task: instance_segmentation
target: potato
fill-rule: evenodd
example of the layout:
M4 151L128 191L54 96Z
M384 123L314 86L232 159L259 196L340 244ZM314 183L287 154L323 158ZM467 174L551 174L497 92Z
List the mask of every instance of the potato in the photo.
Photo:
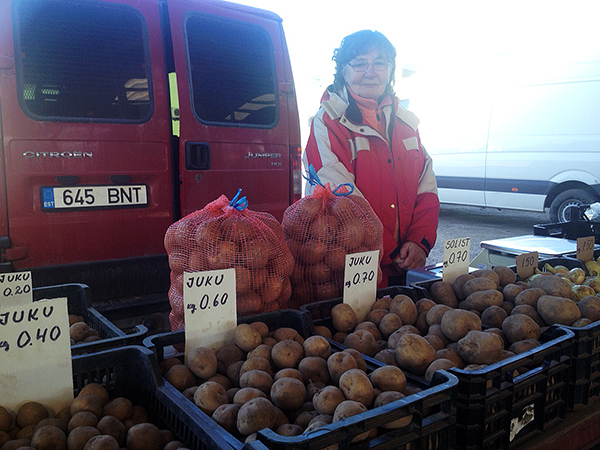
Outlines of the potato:
M31 438L31 446L37 449L44 450L50 450L66 448L67 442L67 435L61 430L54 426L42 426L36 430Z
M337 387L329 385L315 393L312 398L312 402L315 409L319 414L326 414L333 415L338 405L346 400L343 392Z
M246 388L241 388L236 391L233 396L232 403L241 405L252 399L261 397L266 399L268 395L259 389L255 388L248 387Z
M357 368L357 363L355 359L351 354L344 352L336 352L331 355L327 360L327 365L330 376L334 384L337 385L339 381L341 375L348 370Z
M537 302L541 296L546 294L542 289L538 288L529 288L521 291L515 298L514 302L515 306L526 304L531 306L535 308L537 307Z
M470 330L481 330L482 322L480 318L477 315L470 311L457 309L450 309L442 316L440 326L442 332L450 341L457 341L465 336Z
M300 435L304 432L303 428L298 425L287 423L289 424L283 424L278 427L275 429L275 433L279 435L288 437L292 436L296 436Z
M404 334L411 333L415 334L420 335L419 330L415 327L411 325L404 325L390 335L388 339L388 348L395 349L397 345L398 341Z
M447 305L452 308L456 308L458 304L458 300L454 291L451 283L445 282L440 280L435 282L430 286L429 290L432 300L437 304Z
M326 359L316 356L310 356L304 358L299 362L298 369L302 376L303 380L327 383L330 381L330 377Z
M541 288L547 295L571 299L571 286L569 282L557 275L540 275L531 277L529 281L529 288Z
M20 428L24 428L29 425L37 425L40 421L49 417L49 412L45 406L38 402L33 401L29 401L22 404L19 408L16 417L16 423Z
M379 298L375 301L371 307L371 310L380 309L388 310L389 312L389 308L391 304L392 298L388 295L387 294L386 296Z
M382 362L387 365L397 365L396 354L395 349L388 348L380 351L374 356L374 360L375 359Z
M570 325L581 317L581 313L576 303L570 299L559 296L549 295L545 295L540 297L537 304L537 310L540 315L547 325L555 324Z
M487 278L493 281L496 285L496 289L498 289L499 285L499 276L497 272L492 269L479 269L472 272L471 273L474 277L478 278L483 277Z
M416 375L423 375L431 362L436 359L436 351L429 342L419 335L411 333L408 333L401 336L396 347L396 356L398 365L401 369L406 370Z
M430 309L427 313L426 319L429 326L430 325L437 324L441 323L442 316L448 311L454 309L446 305L436 305Z
M196 380L194 375L190 369L184 365L181 364L173 366L163 375L166 381L170 383L174 387L181 392L182 392L186 389L191 387L196 384Z
M454 367L461 368L461 369L465 366L465 362L460 356L457 350L452 348L446 347L437 351L436 350L437 359L446 359L451 361L454 363Z
M491 290L497 289L497 284L496 282L485 277L477 277L473 276L473 278L466 281L462 287L464 299L474 292L480 291Z
M96 426L97 430L103 435L109 435L114 437L117 442L121 445L125 440L127 433L127 431L123 423L114 416L103 416L98 422Z
M526 339L519 341L515 342L509 346L508 351L509 351L515 354L519 354L533 349L541 345L539 341L535 339Z
M315 326L315 331L317 334L322 336L326 338L332 339L332 337L333 337L330 329L325 326L321 326Z
M490 306L482 312L481 319L481 324L491 327L501 328L502 324L504 320L508 315L506 311L500 306Z
M205 347L197 347L188 351L185 363L196 376L203 379L208 379L217 373L217 357L215 352L211 348Z
M378 394L374 402L374 408L385 405L394 401L399 400L405 397L403 393L395 391L388 391ZM414 415L410 414L405 417L382 424L381 427L385 429L393 429L402 428L408 426L412 421Z
M70 412L72 415L80 411L89 411L95 414L98 418L102 417L103 407L102 400L94 394L80 394L71 402L70 407Z
M304 384L295 378L285 377L279 379L273 383L270 392L270 397L273 404L281 409L285 411L291 411L297 409L305 402L307 393Z
M347 333L352 331L358 324L358 319L355 312L349 304L343 303L339 303L334 306L331 310L332 318L332 322L335 330Z
M465 309L478 311L480 313L490 306L499 306L504 302L503 294L499 291L495 289L488 290L482 290L474 292L465 299L462 307Z
M379 330L383 339L388 339L391 334L400 328L403 324L400 316L394 313L386 313L381 319L379 326Z
M520 314L524 314L530 317L541 327L546 326L543 320L535 308L529 305L516 305L511 311L511 315Z
M271 363L267 358L260 357L254 356L256 357L251 357L243 361L239 369L239 378L248 371L253 370L261 370L266 372L272 376L272 372ZM239 385L239 379L238 382Z
M326 360L331 354L331 346L326 338L322 336L318 336L314 335L316 336L311 336L306 339L303 344L304 355L307 357L313 356L317 356L322 358Z
M239 387L239 379L241 375L240 372L241 367L245 364L245 361L238 361L227 367L226 377L230 380L233 387Z
M235 435L237 434L237 419L238 413L241 407L241 404L225 404L218 407L213 413L211 417L213 420L227 431Z
M126 442L128 450L162 450L163 445L162 438L160 431L153 423L141 423L133 426L127 431Z
M111 436L105 435L99 435L90 438L86 444L83 450L119 450L119 445L115 439Z
M194 395L194 403L206 414L210 416L220 406L229 402L225 388L217 382L208 381L201 384L196 391Z
M243 324L238 324L234 330L234 341L237 346L244 351L248 352L258 346L262 341L262 337L260 333L254 328L248 324L242 323Z
M442 358L438 358L431 363L425 372L424 377L427 381L431 382L432 378L433 378L434 374L437 370L448 369L452 368L456 366L455 362L451 360Z
M14 420L12 414L5 408L1 406L0 407L0 431L7 432L12 428Z
M460 301L464 300L467 297L463 291L463 287L466 282L476 277L468 273L466 274L462 274L457 277L452 283L452 287L455 293L457 300Z
M502 325L502 330L507 340L511 343L527 339L538 339L540 335L540 327L532 318L524 314L515 314L507 317Z
M472 330L464 337L458 341L458 352L462 359L468 364L491 364L500 360L502 356L502 351L504 347L504 343L500 337L493 333L487 333L482 331Z
M371 333L377 342L377 340L382 340L382 336L377 326L372 322L366 321L366 320L356 325L358 326L354 329L354 333L355 332L359 330L365 330Z
M245 436L249 435L265 428L272 428L275 423L276 416L275 409L270 401L265 398L259 397L260 398L255 398L243 404L238 412L237 423L238 432Z
M67 431L70 432L74 429L78 427L85 426L89 426L96 427L98 422L98 417L94 413L87 411L80 411L72 416L68 423L67 427Z
M304 383L304 379L301 372L297 369L293 368L283 368L276 372L273 378L274 382L280 378L287 377L291 377L296 378Z
M517 276L515 272L507 266L499 265L500 266L495 266L491 269L498 275L498 283L501 288L509 284L515 283L517 280Z
M371 309L368 314L365 321L369 321L373 323L378 327L380 326L380 323L383 317L389 313L390 312L386 309Z
M273 333L273 337L277 342L285 340L292 340L297 342L303 345L304 339L300 335L296 329L289 327L278 327Z
M586 296L577 303L577 306L580 311L582 318L590 319L592 323L600 320L600 297L596 296Z
M236 362L244 359L244 351L235 344L227 344L222 347L216 352L218 373L227 374L227 368Z
M67 441L67 446L68 450L83 450L87 442L93 437L102 434L99 430L92 426L82 426L74 429L68 434Z
M514 304L517 296L525 289L517 284L508 284L503 287L501 292L503 297L504 301Z
M428 335L423 336L432 346L436 351L440 349L445 347L444 342L439 336L426 334Z
M415 323L417 319L418 315L416 307L413 301L409 296L402 294L398 294L391 301L389 309L390 313L394 313L398 315L401 319L402 323L406 325L411 325Z
M367 411L367 407L363 403L350 400L346 400L338 405L334 413L333 418L333 422L336 422L360 413ZM359 442L368 438L370 433L371 432L367 431L356 436L352 439L352 443Z
M354 332L347 335L344 341L344 345L348 347L353 348L366 355L371 357L375 355L378 350L375 337L369 332L365 330L358 330Z
M266 394L269 394L272 385L274 381L272 376L268 373L262 370L255 369L244 372L240 377L239 383L241 388L251 387L258 389L262 391Z
M379 367L369 374L369 377L374 388L378 389L383 392L388 391L397 391L403 393L406 391L406 377L403 371L398 367L393 365L389 366Z
M374 393L373 386L366 373L359 369L351 369L341 374L339 382L339 387L347 400L351 400L359 402L368 407L372 404L374 397Z
M83 395L92 394L97 396L101 401L104 406L109 400L109 394L106 388L100 384L92 382L85 385L80 391L78 395ZM179 363L182 363L176 358L172 358Z
M300 361L304 355L304 350L302 344L290 339L285 339L276 343L273 347L271 354L272 360L275 366L280 369L283 368L297 368Z

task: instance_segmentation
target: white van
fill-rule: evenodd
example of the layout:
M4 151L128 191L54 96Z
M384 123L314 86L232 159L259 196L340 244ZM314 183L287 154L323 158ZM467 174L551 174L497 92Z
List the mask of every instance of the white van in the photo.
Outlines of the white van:
M410 102L419 107L415 111L421 119L421 135L425 146L432 157L441 203L543 212L548 209L551 223L569 221L571 204L589 204L600 201L600 61L540 67L535 72L526 74L518 67L510 69L518 80L515 84L504 77L498 77L494 80L475 80L458 85L435 86L431 79L425 87L431 93L439 91L430 102Z

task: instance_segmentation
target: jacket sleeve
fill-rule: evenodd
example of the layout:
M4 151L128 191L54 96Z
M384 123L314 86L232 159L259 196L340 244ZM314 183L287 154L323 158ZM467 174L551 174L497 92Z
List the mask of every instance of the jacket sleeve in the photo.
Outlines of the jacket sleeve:
M346 131L327 115L321 108L313 119L309 136L303 158L303 163L305 170L312 164L321 182L337 186L344 183L355 185L355 177L352 164L353 157ZM306 182L305 195L310 195L315 187ZM354 186L353 194L364 195Z
M421 246L428 255L436 242L439 211L439 199L437 193L437 185L432 166L432 160L418 140L424 156L424 162L422 171L419 177L418 189L412 221L409 229L407 232L405 240L414 242Z

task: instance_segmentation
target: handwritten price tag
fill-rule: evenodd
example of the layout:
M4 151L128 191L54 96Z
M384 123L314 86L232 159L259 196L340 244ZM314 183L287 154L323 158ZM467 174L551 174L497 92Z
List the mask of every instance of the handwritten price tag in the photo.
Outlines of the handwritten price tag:
M589 237L582 237L577 239L577 249L576 258L584 262L592 260L594 256L594 252L595 240L594 235Z
M3 406L15 410L27 401L34 400L47 406L57 412L73 400L73 379L67 301L66 297L49 300L43 300L22 305L0 309L0 365L2 372L0 391Z
M185 321L185 354L197 347L207 347L217 350L225 344L233 341L234 330L237 325L236 292L236 286L235 269L218 270L189 273L184 273L184 288L183 293Z
M443 281L451 283L460 275L468 273L470 245L470 238L456 238L454 239L446 240L444 243L442 271L442 277Z
M377 279L377 275L379 267L379 250L371 251L346 255L344 288L343 293L343 302L349 304L355 311L360 322L364 321L372 305L376 301Z
M515 256L517 273L521 280L525 280L526 279L534 274L535 270L538 266L538 262L539 258L538 252L529 252Z
M25 272L21 272L0 274L0 308L20 305L33 302L32 289L32 279L30 270Z

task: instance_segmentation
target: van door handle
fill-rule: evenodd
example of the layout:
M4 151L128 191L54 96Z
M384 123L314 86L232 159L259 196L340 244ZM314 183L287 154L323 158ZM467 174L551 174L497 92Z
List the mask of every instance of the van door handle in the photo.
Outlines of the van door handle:
M210 169L210 148L208 143L200 142L186 142L185 147L185 153L186 169L191 170L206 170Z

